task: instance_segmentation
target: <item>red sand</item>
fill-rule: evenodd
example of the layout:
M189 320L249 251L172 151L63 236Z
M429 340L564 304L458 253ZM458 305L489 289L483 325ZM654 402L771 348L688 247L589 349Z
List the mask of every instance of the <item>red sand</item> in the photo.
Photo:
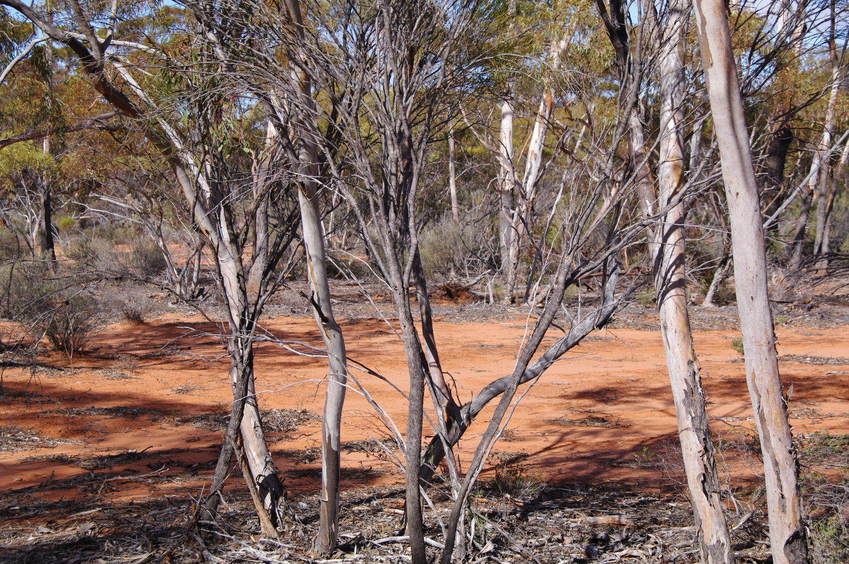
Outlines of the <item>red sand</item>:
M15 425L52 438L70 441L51 448L0 453L0 492L51 482L55 487L41 495L57 499L97 493L113 501L198 492L210 475L209 465L192 467L215 459L221 433L178 422L179 418L225 409L230 397L226 357L214 323L165 317L144 325L111 325L99 336L94 352L69 363L54 355L44 363L70 367L64 371L36 371L7 368L3 374L5 391L39 394L30 398L5 396L0 407L0 425ZM674 485L683 479L675 450L675 423L660 337L657 332L619 329L598 332L552 367L525 397L510 424L510 430L496 448L495 460L522 453L524 471L548 481L626 481L650 488ZM464 402L491 380L510 372L525 327L519 319L507 322L437 323L436 330L444 367L454 379ZM782 362L782 378L788 390L795 434L817 431L849 432L849 366ZM752 428L743 364L731 345L733 331L698 332L696 339L711 416L713 429L722 439L739 440ZM299 356L268 342L257 346L256 367L261 407L301 409L322 413L324 360ZM404 389L408 379L400 341L383 320L363 320L343 324L350 355ZM272 450L289 487L296 492L317 489L316 463L297 463L298 451L319 445L319 423L313 420L288 436L273 435ZM780 354L842 357L849 348L849 332L845 328L822 330L794 327L779 330ZM368 454L343 452L344 485L400 482L401 474L391 463ZM343 441L388 437L367 401L353 390L346 399ZM83 491L61 481L88 473L78 461L128 451L145 451L138 459L93 471L108 472L116 480L105 482L99 492ZM276 318L264 325L280 339L321 345L312 319ZM404 431L404 400L389 385L369 375L354 373ZM736 457L730 448L720 459L722 470L737 480L753 479L760 470L750 457ZM66 415L57 410L93 407L139 407L163 412L129 417ZM486 411L462 442L461 461L468 461L485 426ZM158 471L175 479L151 484L131 481L134 476ZM109 379L110 369L129 373L133 379ZM77 457L74 461L55 458L61 454Z

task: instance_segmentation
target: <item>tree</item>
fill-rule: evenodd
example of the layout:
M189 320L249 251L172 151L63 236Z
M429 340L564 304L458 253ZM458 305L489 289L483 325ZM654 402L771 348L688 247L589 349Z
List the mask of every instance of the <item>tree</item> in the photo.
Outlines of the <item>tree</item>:
M115 38L118 5L114 3L105 15L106 28L98 33L80 4L72 1L70 19L77 32L57 26L34 8L16 0L3 0L0 4L14 9L52 40L69 47L94 88L121 114L135 120L146 136L169 163L195 223L206 238L215 261L219 284L225 299L229 333L226 346L231 359L230 377L233 384L233 408L214 476L212 490L205 503L206 509L214 512L233 452L239 460L265 534L274 535L279 503L284 496L283 487L265 441L255 390L253 366L253 349L259 316L285 272L277 269L294 239L292 212L282 197L278 204L280 229L269 244L269 258L260 260L255 251L248 248L246 236L260 203L273 191L280 191L286 184L282 175L245 191L241 179L246 177L239 169L245 165L237 150L245 141L238 116L239 106L226 102L225 74L211 75L193 64L174 64L179 51L164 44L147 44ZM138 81L131 70L134 65L144 64L143 56L152 56L159 70L155 80ZM261 263L260 286L253 291L247 287L250 269ZM134 61L111 52L124 49L136 56ZM179 35L169 37L179 45Z
M699 362L694 348L688 310L685 241L686 204L682 200L685 195L683 129L684 82L683 45L689 13L688 5L680 0L674 0L668 4L665 17L658 27L660 46L660 90L659 191L657 205L659 209L668 209L655 229L655 287L668 368L676 411L679 435L691 501L693 508L703 562L734 562L730 536L721 505L719 480L714 455L714 447L709 428L704 392L702 388Z
M684 222L687 214L683 137L684 72L683 51L688 13L683 2L671 1L659 20L654 3L647 3L635 48L626 23L625 6L614 0L607 6L600 0L597 5L615 53L620 82L623 111L627 116L630 157L640 206L645 218L651 221L657 213L659 221L650 234L648 249L654 275L654 283L668 370L676 412L679 436L690 498L698 531L702 562L729 562L733 560L730 537L721 505L719 485L698 359L694 348L688 309ZM637 55L650 49L652 33L656 35L659 62L660 110L658 192L654 187L654 176L651 171L645 133L639 110L639 95L645 71L643 62Z
M806 537L802 520L798 481L798 469L779 374L774 330L768 295L765 242L751 153L726 12L725 3L715 0L696 0L695 5L702 60L707 82L714 125L720 152L723 177L730 219L737 301L742 332L748 386L763 456L768 506L772 555L775 563L805 562L807 558Z

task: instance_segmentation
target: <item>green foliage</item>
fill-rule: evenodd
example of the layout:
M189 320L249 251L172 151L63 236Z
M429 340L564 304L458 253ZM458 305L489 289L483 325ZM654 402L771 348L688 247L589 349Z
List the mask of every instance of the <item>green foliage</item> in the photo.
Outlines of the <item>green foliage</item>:
M56 160L50 155L46 154L32 141L25 141L8 146L0 150L0 182L5 178L19 176L26 173L35 174L49 173L54 174L57 170Z
M732 339L730 347L742 356L744 353L743 341L742 337L736 337Z
M61 233L65 233L69 232L73 230L77 227L78 223L76 218L70 216L66 216L62 215L64 216L59 216L54 219L54 227Z
M815 522L810 526L811 562L839 564L849 562L849 523L840 515L831 515L826 518Z

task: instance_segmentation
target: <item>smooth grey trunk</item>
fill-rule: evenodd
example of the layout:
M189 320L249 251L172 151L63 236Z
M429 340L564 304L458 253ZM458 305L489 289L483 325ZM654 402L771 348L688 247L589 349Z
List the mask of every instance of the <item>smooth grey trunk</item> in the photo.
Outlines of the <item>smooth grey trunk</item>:
M303 132L292 131L294 145L298 148L299 172L298 197L303 237L314 316L327 350L328 360L328 373L322 427L322 478L319 499L319 530L314 545L315 552L324 555L330 555L337 544L342 414L346 392L347 374L347 356L343 333L334 316L327 267L324 230L321 220L319 200L319 148L309 133L313 127L305 127ZM302 107L307 109L310 116L315 114L311 80L302 70L293 68L292 75ZM297 37L304 41L304 24L299 0L286 0L288 15Z
M234 396L234 406L244 399L244 405L240 425L240 437L243 453L252 476L244 476L258 489L263 508L257 508L261 523L265 523L265 516L275 526L278 521L278 505L285 495L284 489L265 439L255 390L253 366L253 335L255 319L250 315L244 277L239 262L227 248L219 247L216 254L217 265L222 288L227 304L231 334L228 349L234 365L231 371L231 379L235 393L241 393L237 386L243 372L247 381L243 389L247 390L244 398ZM269 530L264 526L264 534L277 534Z
M248 289L255 290L259 288L263 279L266 275L269 255L269 210L270 204L267 186L271 179L271 171L277 134L276 129L270 119L266 128L265 144L262 153L254 166L252 187L254 192L254 198L258 203L252 225L253 259L248 276Z
M298 193L311 294L316 321L327 349L328 359L328 374L322 428L322 479L319 500L319 531L315 544L316 551L321 554L330 554L336 546L338 531L338 504L340 473L341 431L342 414L346 391L347 373L346 348L342 331L335 319L331 302L330 290L326 267L326 257L323 232L315 190L313 186L304 186Z
M773 561L778 564L807 562L806 534L802 520L798 480L798 468L779 375L774 329L768 296L765 240L751 153L725 6L723 0L696 0L695 5L701 53L720 156L730 220L737 301L742 333L748 386L763 456L769 519L769 535Z
M298 193L308 275L315 318L327 350L328 358L328 374L322 428L322 479L319 500L319 531L315 543L315 551L325 555L332 552L336 545L338 532L338 501L340 476L341 422L346 390L347 374L346 348L342 331L335 319L332 306L329 282L326 266L327 262L323 228L320 217L317 192L312 180L304 180ZM315 151L304 151L301 158L316 159ZM313 168L317 160L311 160L308 167Z
M818 208L817 239L815 246L815 253L820 257L817 263L818 274L823 275L827 274L829 261L832 213L834 208L834 203L838 196L841 189L845 187L849 168L849 140L844 145L841 155L828 180L825 205ZM822 208L822 214L819 213Z
M504 121L505 114L503 108L501 139L504 146L509 140L511 152L508 169L501 168L504 173L510 172L511 188L517 188L510 215L508 259L509 268L506 278L505 303L513 303L519 275L519 256L524 243L530 235L529 231L533 218L538 184L542 174L543 154L547 132L554 105L554 91L550 86L546 86L540 101L526 152L523 175L520 182L517 177L512 151L513 125L511 108L509 112L509 124ZM549 73L555 73L559 68L560 59L569 46L571 30L564 37L550 45L547 61ZM505 131L509 126L509 133Z
M659 190L658 209L668 209L655 232L658 255L655 260L655 287L668 371L676 411L678 431L688 488L695 519L702 563L729 563L734 561L731 539L721 504L720 487L701 378L699 361L694 348L689 316L686 285L685 225L686 207L681 201L669 207L681 194L684 187L684 150L681 132L683 123L684 85L683 50L689 7L683 0L671 0L661 34L660 75L661 106L659 154Z
M421 344L414 323L406 293L402 287L395 286L396 306L399 312L399 320L407 358L409 379L407 431L406 438L406 481L405 496L406 518L405 531L409 538L413 564L425 564L427 560L424 543L424 529L420 491L420 470L422 446L422 429L424 410L424 389L426 368L423 357ZM400 270L397 276L393 276L395 284L401 283Z
M643 125L639 113L639 105L636 98L629 110L628 119L628 128L631 159L635 169L637 194L643 211L647 216L654 215L657 205L653 176L647 155ZM653 243L650 247L651 255L655 255L657 251Z

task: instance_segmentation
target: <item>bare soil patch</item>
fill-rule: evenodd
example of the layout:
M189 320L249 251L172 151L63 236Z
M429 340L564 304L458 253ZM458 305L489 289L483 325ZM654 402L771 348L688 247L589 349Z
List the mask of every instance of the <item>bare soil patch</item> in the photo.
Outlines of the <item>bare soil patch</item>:
M69 363L57 355L41 359L45 368L5 367L0 409L0 561L67 562L117 559L184 562L203 560L204 550L226 560L263 559L251 549L283 560L306 554L315 527L321 406L325 373L322 363L268 342L259 345L256 356L257 387L273 453L289 491L294 520L282 546L249 540L258 528L240 479L231 479L218 536L198 540L185 529L187 512L211 476L231 395L219 325L177 313L148 321L143 327L122 322L103 329L92 352ZM474 496L481 530L469 554L546 562L612 559L693 561L691 519L686 501L674 416L660 337L656 331L616 327L592 336L561 360L530 390L495 453ZM803 453L802 463L812 499L836 516L840 512L839 487L849 460L841 438L849 426L849 372L840 370L849 346L849 327L779 326L778 333L791 422ZM745 522L734 532L740 555L756 562L765 557L763 499L757 489L761 469L742 365L732 345L737 329L699 330L696 336L730 514ZM351 391L346 402L342 472L346 503L341 528L345 543L340 558L397 562L405 550L403 543L374 541L397 536L401 474L392 460L397 447L362 395ZM439 319L436 328L445 368L464 399L510 369L528 318L518 310L498 309L490 316L472 302ZM344 322L351 357L386 378L385 382L356 369L353 375L403 429L406 370L402 349L391 327L383 319L359 318ZM322 343L310 317L273 317L263 323L267 334L303 352ZM469 461L486 420L486 410L460 446L461 465ZM445 501L435 489L434 504L444 508ZM438 538L438 524L433 520L429 534Z

